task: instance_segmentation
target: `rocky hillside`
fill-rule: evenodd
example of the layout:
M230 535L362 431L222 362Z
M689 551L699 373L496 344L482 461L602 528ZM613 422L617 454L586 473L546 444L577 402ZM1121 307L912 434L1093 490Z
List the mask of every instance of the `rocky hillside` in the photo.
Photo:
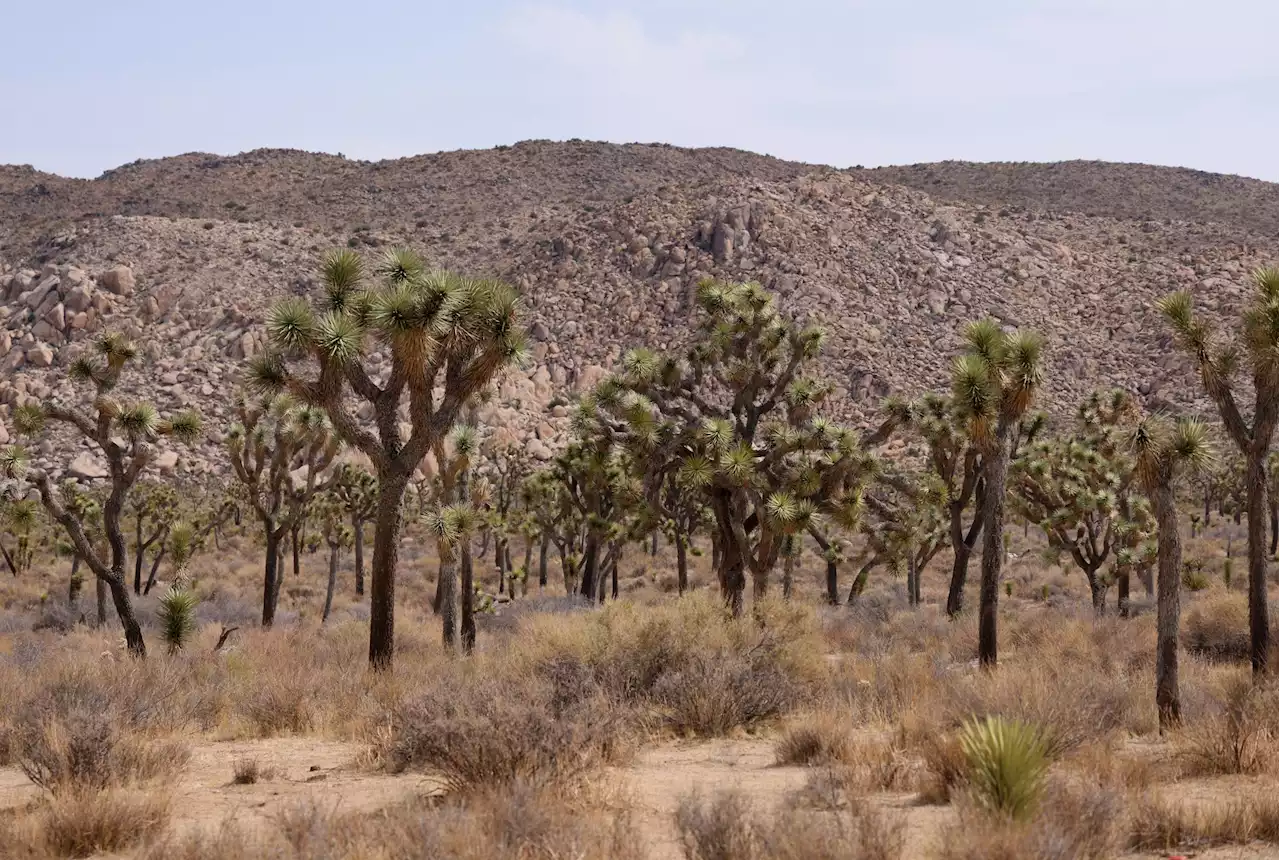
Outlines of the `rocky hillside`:
M503 380L484 417L539 458L547 458L568 432L564 401L599 378L629 345L675 346L689 329L692 289L703 276L758 280L778 291L788 311L823 322L831 334L824 362L839 386L836 408L846 420L866 421L888 392L913 393L945 384L947 363L964 321L990 313L1009 325L1039 327L1050 339L1045 405L1062 415L1095 386L1125 385L1157 405L1202 409L1186 369L1150 309L1154 297L1185 285L1212 316L1235 316L1249 268L1276 258L1276 239L1213 217L1226 210L1212 197L1203 213L1173 190L1142 218L1124 217L1115 203L1097 202L1093 215L1061 210L1077 191L1036 204L944 201L885 180L885 172L815 168L735 151L537 142L482 152L453 153L372 164L295 152L261 151L231 158L195 155L129 165L93 181L67 180L17 168L0 169L0 431L8 409L25 398L69 394L61 369L96 329L122 329L140 340L149 363L139 386L166 408L198 406L214 431L202 448L165 468L196 475L219 462L216 434L230 419L228 404L242 359L262 346L259 324L272 300L309 291L318 254L337 244L367 249L409 242L439 265L504 276L523 288L534 345L531 364Z
M1247 178L1179 168L1086 161L1051 163L977 163L948 161L939 163L879 168L867 172L869 179L912 187L940 199L982 204L995 208L1013 207L1129 219L1213 222L1252 236L1274 242L1278 228L1277 184Z

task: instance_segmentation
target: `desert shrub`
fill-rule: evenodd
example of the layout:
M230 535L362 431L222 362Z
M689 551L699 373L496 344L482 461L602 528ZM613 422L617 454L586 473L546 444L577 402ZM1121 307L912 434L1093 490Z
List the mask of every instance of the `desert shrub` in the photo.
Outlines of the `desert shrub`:
M722 603L710 595L694 593L677 602L648 606L620 602L594 614L531 618L522 633L522 659L530 662L529 673L548 679L561 695L599 695L651 718L655 725L686 734L714 735L781 715L811 698L827 677L813 615L806 608L765 601L751 620L727 618Z
M1184 775L1242 774L1276 770L1277 750L1277 691L1273 685L1255 685L1247 672L1240 670L1220 679L1210 687L1207 715L1181 730L1176 741L1180 767Z
M1177 848L1204 847L1221 844L1246 843L1257 840L1275 843L1280 838L1278 816L1280 802L1275 785L1266 788L1234 795L1228 799L1201 803L1188 803L1147 794L1137 799L1130 809L1130 830L1129 845L1131 849L1167 851Z
M1015 819L1025 818L1034 810L1039 800L1048 766L1047 746L1040 728L1028 723L996 717L988 717L980 721L972 721L962 730L959 741L966 760L969 783L979 803L991 810L1001 812Z
M453 790L465 791L520 782L538 785L576 781L596 770L616 751L620 739L614 735L626 727L600 698L572 702L562 709L554 706L553 692L539 679L506 679L469 675L457 671L445 675L424 693L402 705L394 715L392 729L383 754L391 769L425 768L440 774Z
M185 647L197 629L196 611L199 601L194 592L174 586L169 589L159 601L158 614L161 630L161 636L171 654Z
M852 732L848 717L827 713L821 713L807 716L786 726L774 744L776 763L780 765L806 765L825 764L847 760L852 746Z
M959 820L943 832L939 860L1109 860L1119 854L1124 841L1125 801L1117 792L1097 786L1055 781L1046 787L1044 801L1030 818L1021 821L997 814L986 808L961 802L958 810Z
M167 723L157 708L156 696L165 694L160 685L168 679L147 677L141 668L117 676L112 670L74 663L53 665L33 679L33 688L16 707L8 734L11 755L31 781L51 792L73 789L103 788L115 784L144 781L174 774L184 766L190 753L184 744L174 741L159 741L148 736L148 729Z
M1198 592L1207 589L1210 584L1210 579L1203 569L1203 562L1199 560L1184 561L1181 576L1181 585L1190 592Z
M761 813L736 792L722 792L705 801L696 794L683 797L674 815L685 860L842 860L849 857L870 860L895 860L903 854L903 822L891 819L866 803L854 802L841 809L827 812L809 812L786 810L776 814Z
M615 814L576 797L519 782L440 802L425 798L386 808L373 815L366 813L335 815L330 808L309 802L287 809L276 819L274 828L266 833L224 828L216 833L173 837L153 845L142 854L142 860L254 860L265 856L282 860L363 860L374 857L408 860L490 860L494 858L576 858L580 860L641 860L645 847L625 813Z
M1245 661L1249 659L1250 647L1247 600L1243 594L1232 592L1223 592L1205 596L1194 602L1184 616L1181 632L1182 646L1190 653L1221 661Z
M275 774L272 768L262 766L258 758L246 757L237 759L233 763L233 771L232 784L239 785L248 785L255 784L261 780L270 778Z
M311 679L300 673L269 672L263 668L262 675L253 677L236 702L238 714L256 737L268 737L285 733L302 733L311 728L314 722L316 690L307 682Z
M678 733L703 736L722 735L735 728L746 727L783 714L805 699L804 693L797 683L768 658L758 660L752 655L739 656L698 654L684 667L665 672L654 686L653 699L659 709L663 723Z
M964 750L958 738L953 734L944 734L936 732L924 732L913 743L923 762L923 773L918 785L920 800L925 803L936 804L947 804L968 779L968 765Z
M155 836L167 823L169 810L167 799L158 793L137 791L77 789L50 798L30 811L18 815L9 824L7 833L0 831L0 838L6 849L15 850L15 856L76 858L121 852Z

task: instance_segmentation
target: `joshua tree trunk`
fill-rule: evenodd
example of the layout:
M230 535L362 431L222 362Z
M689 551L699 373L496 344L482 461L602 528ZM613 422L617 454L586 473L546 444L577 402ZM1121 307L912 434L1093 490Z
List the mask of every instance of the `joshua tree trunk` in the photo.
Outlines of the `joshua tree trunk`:
M435 610L442 620L442 642L446 650L452 651L456 648L457 626L456 572L455 549L447 544L440 547L440 559Z
M1130 618L1130 575L1127 569L1126 569L1117 574L1117 602L1118 612L1121 618Z
M1250 656L1254 677L1259 677L1266 672L1270 642L1268 617L1267 576L1268 553L1264 549L1267 544L1267 521L1268 517L1266 463L1266 447L1260 453L1250 452L1246 468L1249 567L1248 588L1251 651Z
M68 605L72 612L76 610L83 581L79 574L81 560L79 554L73 554L71 561L71 568L68 587Z
M330 544L330 551L328 581L324 606L322 614L322 624L326 622L331 612L337 577L340 547L336 544Z
M279 538L278 531L273 524L268 523L266 530L266 544L263 594L262 627L269 627L273 626L276 607L276 597L278 593L279 561Z
M380 470L371 577L370 600L370 636L369 659L375 669L390 669L394 654L394 590L402 515L402 504L408 476L392 469Z
M674 543L676 553L677 573L677 583L678 595L682 596L688 589L688 539L686 535L681 534L676 536Z
M979 631L979 662L984 668L995 668L998 660L998 605L1000 576L1004 558L1003 535L1005 491L1009 459L1007 432L998 432L995 442L983 457L985 465L985 488L981 513L983 521L983 552L981 564Z
M159 568L167 551L165 543L162 543L154 556L143 591L143 595L149 595L156 582Z
M919 574L917 568L915 554L913 549L909 547L907 555L907 582L908 600L910 607L918 606L919 602L919 589L918 578Z
M581 579L579 585L579 593L595 601L599 596L599 537L593 531L589 531L586 540Z
M538 583L540 591L546 587L548 579L548 556L550 545L550 538L545 534L541 536L539 550Z
M952 509L951 542L954 554L953 568L950 580L946 609L948 616L953 617L963 610L965 588L969 564L974 546L983 529L983 518L981 509L977 514L967 533L962 532L960 518L964 509ZM985 505L985 493L979 495L979 501Z
M292 558L292 571L295 581L300 578L300 555L302 543L302 522L298 521L290 528L290 546Z
M355 573L355 592L357 597L362 597L365 593L365 582L363 533L364 519L357 519L352 522L353 530Z
M733 618L740 618L743 613L745 588L746 584L745 563L734 540L731 538L724 542L721 552L721 579L723 596Z
M655 530L651 536L649 550L649 554L652 558L657 555L659 547L659 533Z
M106 604L108 593L107 585L105 580L101 578L96 578L95 586L97 626L104 626L107 622L107 617Z
M500 537L495 537L494 560L498 575L498 593L502 594L506 593L506 583L508 567L507 562L508 557L505 551L506 538Z
M135 594L141 594L142 584L142 576L143 558L145 550L143 543L142 515L138 515L135 519L135 552L134 589Z
M1181 551L1176 504L1172 487L1166 484L1154 488L1151 495L1158 528L1157 627L1156 702L1162 731L1181 722L1178 675L1178 635L1179 631Z
M460 635L463 651L466 655L472 653L475 647L476 633L474 614L474 585L471 549L469 537L463 536L460 547L461 551L460 565L461 571L461 612Z
M610 566L611 597L615 602L619 596L618 569L619 565L616 558Z
M782 584L784 600L790 600L792 596L793 586L794 564L794 554L790 551L792 547L789 547L783 558L783 575Z
M106 583L111 595L113 603L125 633L127 647L131 654L140 657L145 657L146 651L141 629L132 607L125 581L123 566L119 571L118 579L114 577Z
M848 597L847 603L852 606L858 597L860 597L864 590L871 570L875 566L877 559L873 557L861 566L852 583Z
M1097 568L1085 568L1085 575L1090 588L1091 602L1095 613L1099 616L1105 615L1105 600L1107 587L1102 578L1098 575Z

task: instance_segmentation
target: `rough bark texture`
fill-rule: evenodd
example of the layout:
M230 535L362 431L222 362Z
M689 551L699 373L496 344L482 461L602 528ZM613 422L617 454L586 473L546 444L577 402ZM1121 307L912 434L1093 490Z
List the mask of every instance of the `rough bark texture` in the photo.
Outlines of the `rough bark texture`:
M365 593L364 544L363 532L364 528L364 519L353 520L353 533L355 568L355 592L357 597L363 597Z
M267 525L266 546L264 564L262 627L269 627L273 625L276 606L276 596L278 592L279 559L280 555L279 539L273 526Z
M1179 630L1181 549L1174 493L1170 485L1166 483L1153 489L1151 496L1158 527L1157 630L1156 700L1161 730L1177 725L1181 720L1178 672L1178 636Z
M1117 605L1119 614L1121 618L1130 618L1130 575L1127 570L1120 572L1117 576Z
M1259 676L1266 672L1270 647L1267 588L1267 569L1269 558L1267 551L1267 505L1266 448L1259 453L1252 452L1246 466L1246 477L1248 532L1248 560L1249 564L1248 597L1251 648L1250 657L1253 674Z
M463 652L469 654L473 652L476 639L476 632L474 614L474 587L472 557L469 538L464 537L461 542L460 565L461 578L460 585L460 635Z
M322 623L326 622L331 612L338 571L339 557L339 547L336 545L331 545L330 552L328 578L325 602L322 614Z
M456 565L453 548L446 548L441 551L437 588L436 613L441 616L442 630L442 642L446 650L452 651L456 648L457 629Z
M675 542L677 569L677 583L678 595L684 595L688 589L688 559L689 539L687 535L679 535Z
M544 534L540 539L538 570L538 584L540 590L546 587L548 580L548 557L550 546L550 538Z
M1004 435L1000 433L992 450L984 454L985 470L985 490L982 509L983 527L983 551L981 566L979 631L979 662L983 667L994 668L998 661L998 605L1000 577L1004 558L1003 535L1005 491L1009 459L1009 448Z
M402 521L402 501L408 478L393 471L379 474L379 495L375 525L373 556L371 568L369 661L377 669L390 669L394 656L394 626L395 574L398 561L399 537Z

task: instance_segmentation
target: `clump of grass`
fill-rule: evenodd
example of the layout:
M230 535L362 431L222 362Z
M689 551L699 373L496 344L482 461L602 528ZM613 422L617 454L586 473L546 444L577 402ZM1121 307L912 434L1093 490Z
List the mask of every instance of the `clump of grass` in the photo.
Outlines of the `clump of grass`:
M1249 658L1250 648L1247 601L1243 594L1232 592L1224 592L1218 594L1206 595L1194 602L1185 614L1181 631L1182 644L1187 651L1216 661L1231 662L1244 661Z
M239 785L251 785L270 778L274 775L274 770L268 767L264 767L257 758L250 757L238 758L233 763L233 773L232 784Z
M31 857L87 857L97 854L115 854L134 847L155 836L167 823L169 811L168 799L156 792L114 789L110 790L76 789L49 798L30 812L21 813L9 824L8 833L0 833L0 839L10 848Z
M978 803L991 810L1002 813L1016 820L1026 818L1035 808L1039 801L1048 767L1047 745L1040 729L1028 723L995 716L967 723L960 735L959 742L967 763L968 779Z
M1149 795L1141 796L1131 809L1129 846L1133 849L1167 851L1177 848L1197 848L1223 844L1241 844L1257 840L1275 843L1280 837L1277 790L1273 784L1270 789L1242 793L1217 802L1192 804Z
M494 858L574 858L578 860L643 860L644 842L625 813L603 808L589 799L543 787L515 783L441 801L423 798L386 808L373 815L366 813L336 814L327 806L312 802L286 808L268 828L252 832L226 827L215 833L172 837L155 843L142 852L140 860L256 860L265 856L282 860L366 860L373 857L409 860L490 860Z
M550 690L535 679L502 679L453 673L441 678L436 687L399 707L383 755L393 771L418 766L440 774L452 790L464 792L519 782L542 785L579 781L601 767L614 753L619 734L625 734L626 719L599 697L557 707Z
M1207 589L1210 584L1209 576L1203 571L1203 562L1198 560L1189 560L1184 562L1181 577L1182 587L1191 592L1198 592Z
M1179 761L1183 775L1252 774L1267 771L1274 773L1277 768L1277 693L1274 685L1255 685L1246 670L1239 670L1221 679L1211 689L1208 715L1180 732L1176 741Z
M674 815L685 860L842 860L847 857L862 860L898 860L903 852L903 821L892 819L868 804L854 801L841 809L823 812L783 811L777 814L761 813L736 792L722 792L706 800L694 793L683 797Z
M812 766L847 761L853 748L852 730L847 720L832 714L825 713L808 716L789 725L784 729L775 743L775 760L778 765L791 765Z

